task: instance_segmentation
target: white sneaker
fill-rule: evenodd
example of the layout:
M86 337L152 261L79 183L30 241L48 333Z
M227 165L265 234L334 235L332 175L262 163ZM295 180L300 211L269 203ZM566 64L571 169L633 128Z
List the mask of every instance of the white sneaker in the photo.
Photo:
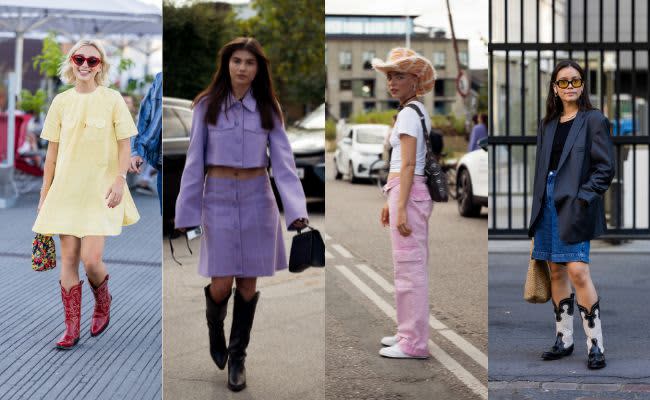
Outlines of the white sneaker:
M421 359L425 359L429 356L414 356L406 354L401 350L398 344L380 349L379 354L384 357L393 358L404 358Z
M382 338L381 340L381 344L384 346L393 346L398 343L399 340L397 335L393 336L387 336Z

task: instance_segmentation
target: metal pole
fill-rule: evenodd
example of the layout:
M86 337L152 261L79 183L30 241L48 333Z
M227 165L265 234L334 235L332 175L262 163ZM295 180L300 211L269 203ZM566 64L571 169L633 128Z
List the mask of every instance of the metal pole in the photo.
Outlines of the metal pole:
M15 48L15 62L14 69L16 76L16 95L19 96L22 89L22 70L23 54L24 36L24 32L20 31L15 32L16 37Z
M15 147L15 114L17 90L18 75L14 72L9 72L8 105L7 138L7 166L13 167L14 163Z
M410 48L410 42L411 24L411 20L409 16L407 14L405 17L405 21L406 41L406 48Z
M15 130L15 110L16 88L16 73L11 71L8 75L9 79L8 96L7 153L7 163L0 163L0 208L8 208L14 205L18 196L17 188L13 179L14 166Z

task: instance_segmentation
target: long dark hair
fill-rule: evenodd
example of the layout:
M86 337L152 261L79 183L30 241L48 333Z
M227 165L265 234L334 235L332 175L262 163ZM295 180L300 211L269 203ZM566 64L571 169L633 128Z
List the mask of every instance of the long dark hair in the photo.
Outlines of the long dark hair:
M209 86L196 96L193 103L195 105L204 98L208 102L205 117L205 123L216 124L222 103L230 101L229 95L232 91L231 80L229 69L229 62L233 53L238 50L245 50L253 54L257 61L257 72L251 86L260 115L262 128L270 130L274 128L273 115L274 111L282 122L282 115L276 95L274 90L269 67L269 61L260 44L256 39L248 37L238 37L228 43L220 49L217 59L217 69Z
M578 107L580 111L584 111L594 109L589 99L588 83L585 79L585 75L584 71L578 63L572 60L563 60L558 62L552 73L546 102L546 114L543 120L543 124L545 125L552 120L560 116L563 110L563 105L561 99L555 95L553 88L554 83L560 70L567 67L571 67L578 71L583 82L583 89L581 94L577 101Z

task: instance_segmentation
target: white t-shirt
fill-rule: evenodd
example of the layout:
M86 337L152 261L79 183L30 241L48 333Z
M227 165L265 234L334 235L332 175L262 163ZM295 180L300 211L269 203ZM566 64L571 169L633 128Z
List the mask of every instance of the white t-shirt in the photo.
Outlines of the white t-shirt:
M419 116L416 111L409 107L405 106L398 114L390 138L390 143L392 147L390 167L390 172L400 172L401 166L401 151L400 134L407 134L417 139L416 150L416 156L415 175L424 175L424 171L426 155L426 143ZM423 104L418 101L412 101L407 104L416 104L424 116L428 133L431 129L431 120Z

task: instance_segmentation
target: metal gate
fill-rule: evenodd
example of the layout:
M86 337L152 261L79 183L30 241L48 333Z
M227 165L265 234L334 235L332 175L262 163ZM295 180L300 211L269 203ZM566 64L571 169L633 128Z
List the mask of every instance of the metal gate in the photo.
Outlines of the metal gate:
M605 198L608 231L604 239L650 239L650 68L650 8L646 0L517 0L489 0L489 149L490 155L489 239L526 238L532 194L537 127L544 113L550 75L557 60L572 58L583 66L592 104L603 111L610 120L616 157L616 176Z

